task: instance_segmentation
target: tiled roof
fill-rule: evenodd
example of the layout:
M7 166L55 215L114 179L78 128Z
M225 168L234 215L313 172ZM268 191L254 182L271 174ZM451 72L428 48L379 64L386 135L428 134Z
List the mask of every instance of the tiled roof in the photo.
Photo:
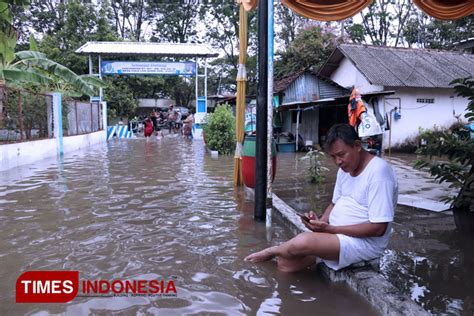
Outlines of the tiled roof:
M322 68L320 69L319 74L329 77L337 68L343 57L348 58L353 64L371 84L384 86L397 87L408 87L443 88L452 87L448 84L455 79L474 75L474 55L456 52L419 49L395 48L376 46L345 44L341 44L336 49Z

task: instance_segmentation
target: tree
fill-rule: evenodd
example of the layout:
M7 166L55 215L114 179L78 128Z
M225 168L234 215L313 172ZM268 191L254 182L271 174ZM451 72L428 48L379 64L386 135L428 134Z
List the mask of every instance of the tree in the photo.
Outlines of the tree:
M144 32L143 27L145 27L152 17L153 11L150 6L156 2L141 0L132 1L126 0L112 0L111 6L115 17L115 30L122 39L130 39L136 41L142 41Z
M202 20L206 23L205 41L222 50L225 56L221 60L225 63L226 67L232 67L234 76L232 78L234 85L238 67L239 42L238 44L239 32L239 5L235 2L219 2L211 5L201 7L200 15ZM248 13L248 49L249 55L255 55L257 51L256 12L255 10Z
M106 78L108 85L107 89L105 89L105 93L104 98L108 105L109 116L116 117L129 117L134 115L135 110L138 106L138 100L134 96L126 77L118 77L114 77Z
M190 0L192 1L180 2L156 2L153 6L153 10L155 18L154 21L155 22L153 34L151 41L157 41L164 40L169 42L178 43L183 43L197 40L197 31L196 27L198 14L200 9L200 3L196 0ZM169 13L173 11L173 15Z
M84 44L88 41L107 40L112 40L116 38L107 22L108 9L108 1L103 2L99 12L97 12L93 4L84 2L77 0L70 0L63 5L58 5L58 10L63 18L61 29L50 35L45 35L40 43L40 50L45 52L48 57L64 65L77 73L88 73L88 62L86 56L76 54L75 50Z
M302 28L309 20L295 13L289 9L280 2L276 4L275 16L276 18L275 23L282 27L276 30L276 41L283 43L284 50L289 47L296 37L298 30Z
M472 15L455 21L446 21L438 20L430 17L418 10L411 15L406 24L404 32L406 40L409 46L415 46L433 49L451 49L454 47L454 43L464 39L474 37L474 19Z
M0 16L0 23L1 27L0 36L3 40L0 46L0 52L1 56L0 65L0 81L6 82L7 85L23 87L40 86L49 88L52 85L58 85L67 86L76 93L94 95L94 87L100 86L100 81L93 78L82 78L66 67L47 58L45 54L36 51L36 44L32 38L30 40L31 50L14 53L17 38L12 25L12 18L10 14L10 8L8 4L4 2L0 2L1 15ZM20 1L11 1L14 5L27 3Z
M362 20L362 24L356 23L351 19L347 25L346 30L350 38L357 43L369 43L375 45L381 45L385 46L390 45L397 46L402 43L404 27L413 10L413 6L411 0L382 0L375 1L367 8L360 13Z
M275 74L278 79L291 74L304 68L312 67L317 68L327 59L336 46L337 38L333 29L329 27L325 28L318 24L312 24L300 30L296 38L285 52L280 52L280 58L275 65Z

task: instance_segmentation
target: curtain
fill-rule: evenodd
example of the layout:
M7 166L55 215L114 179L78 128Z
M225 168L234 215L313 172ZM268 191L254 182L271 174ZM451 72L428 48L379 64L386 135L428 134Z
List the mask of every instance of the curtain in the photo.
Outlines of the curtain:
M308 18L321 21L336 21L348 18L358 13L371 4L373 0L282 0L282 4L297 13ZM438 19L449 20L453 20L462 18L474 13L474 0L412 0L414 4L427 14ZM256 6L256 0L242 0L253 4L252 8Z
M345 19L350 17L361 11L366 7L371 4L372 0L282 0L282 4L283 4L293 11L303 16L314 20L325 21L336 21Z
M465 17L474 13L474 0L412 0L414 4L428 15L434 17L438 19L447 20L452 20L459 19Z

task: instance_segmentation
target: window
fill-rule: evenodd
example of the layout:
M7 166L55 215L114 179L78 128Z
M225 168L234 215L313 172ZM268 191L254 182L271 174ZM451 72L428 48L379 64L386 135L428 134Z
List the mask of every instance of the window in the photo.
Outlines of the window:
M434 103L435 99L433 98L417 98L417 103Z

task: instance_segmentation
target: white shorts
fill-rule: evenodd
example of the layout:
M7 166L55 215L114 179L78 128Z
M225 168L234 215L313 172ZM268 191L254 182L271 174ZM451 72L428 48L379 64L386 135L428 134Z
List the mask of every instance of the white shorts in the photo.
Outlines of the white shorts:
M385 250L381 248L374 245L373 239L378 237L359 238L353 237L341 234L337 234L340 244L340 248L339 261L322 260L327 266L334 270L339 270L352 264L358 262L365 261L377 258L382 256Z

